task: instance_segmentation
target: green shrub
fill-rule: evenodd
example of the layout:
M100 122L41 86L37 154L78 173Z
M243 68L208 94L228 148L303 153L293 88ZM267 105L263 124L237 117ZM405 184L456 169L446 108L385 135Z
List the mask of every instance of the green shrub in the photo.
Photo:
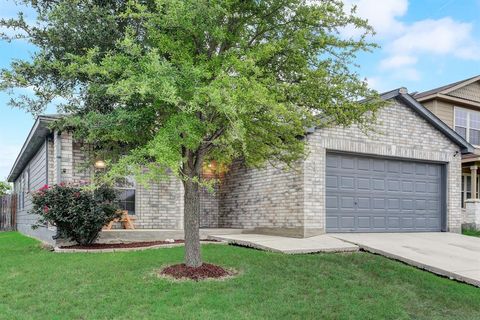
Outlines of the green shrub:
M93 190L71 185L62 184L49 187L46 185L33 194L32 200L33 204L33 209L31 213L39 215L40 217L34 227L44 226L47 222L57 227L57 233L54 238L66 239L74 241L82 245L92 244L97 239L102 227L120 215L117 212L118 208L114 205L115 195L115 191L111 188L104 186L99 187Z

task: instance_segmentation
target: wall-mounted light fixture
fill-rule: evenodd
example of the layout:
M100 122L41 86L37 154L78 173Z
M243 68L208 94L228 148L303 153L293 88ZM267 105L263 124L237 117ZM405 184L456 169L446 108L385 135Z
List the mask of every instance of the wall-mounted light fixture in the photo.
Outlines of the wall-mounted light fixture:
M95 168L98 169L104 169L106 168L106 164L105 161L101 160L97 160L94 165Z

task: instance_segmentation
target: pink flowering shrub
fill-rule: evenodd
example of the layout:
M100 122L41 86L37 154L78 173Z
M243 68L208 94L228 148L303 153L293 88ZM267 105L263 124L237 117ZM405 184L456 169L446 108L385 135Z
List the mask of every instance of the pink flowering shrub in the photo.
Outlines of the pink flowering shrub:
M55 238L65 239L74 241L82 245L92 244L97 238L103 226L119 216L114 201L116 197L113 189L105 186L101 186L94 190L86 189L75 186L62 183L50 187L46 185L33 194L32 200L33 206L31 213L38 215L39 219L33 228L37 228L48 223L57 226L57 234Z

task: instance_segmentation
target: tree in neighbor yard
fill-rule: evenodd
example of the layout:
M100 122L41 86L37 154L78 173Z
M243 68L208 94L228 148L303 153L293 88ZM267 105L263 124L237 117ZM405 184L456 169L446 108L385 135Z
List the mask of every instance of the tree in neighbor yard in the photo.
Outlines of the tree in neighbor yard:
M227 165L234 159L242 159L249 167L260 167L268 164L290 166L306 155L304 133L306 128L355 124L366 128L375 116L375 112L383 103L352 68L356 54L376 47L366 39L373 31L364 20L357 17L337 0L223 0L59 1L26 1L38 11L38 23L29 26L23 17L1 22L3 26L15 27L19 32L16 37L25 37L38 48L30 60L12 62L11 67L1 73L3 89L30 87L36 96L14 96L12 104L38 114L55 99L62 111L70 115L56 125L73 131L75 135L92 145L97 155L109 161L109 171L104 177L132 174L146 181L170 174L180 178L184 186L185 264L195 268L202 264L199 236L200 187L207 182L202 179L202 167L211 161ZM345 28L354 28L361 34L354 38L348 38L341 33Z
M8 182L0 181L0 196L6 195L9 191L11 188L9 183Z

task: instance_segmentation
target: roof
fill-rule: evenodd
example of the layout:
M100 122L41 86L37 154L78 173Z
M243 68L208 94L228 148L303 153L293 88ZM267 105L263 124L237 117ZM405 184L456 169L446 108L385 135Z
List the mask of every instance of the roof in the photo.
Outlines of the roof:
M426 100L434 97L439 94L447 94L455 90L470 84L477 81L480 81L480 75L476 76L449 84L436 88L423 92L415 94L414 98L420 101Z
M462 154L468 154L474 152L475 148L456 132L441 120L409 94L406 88L399 88L394 90L381 94L382 99L389 100L396 99L402 102L409 107L419 115L461 148Z
M49 115L42 115L37 117L33 126L25 142L24 143L20 152L16 159L14 164L8 176L7 181L14 182L22 172L36 153L43 143L50 132L48 125L50 123L56 119L58 119L63 116L56 114Z

